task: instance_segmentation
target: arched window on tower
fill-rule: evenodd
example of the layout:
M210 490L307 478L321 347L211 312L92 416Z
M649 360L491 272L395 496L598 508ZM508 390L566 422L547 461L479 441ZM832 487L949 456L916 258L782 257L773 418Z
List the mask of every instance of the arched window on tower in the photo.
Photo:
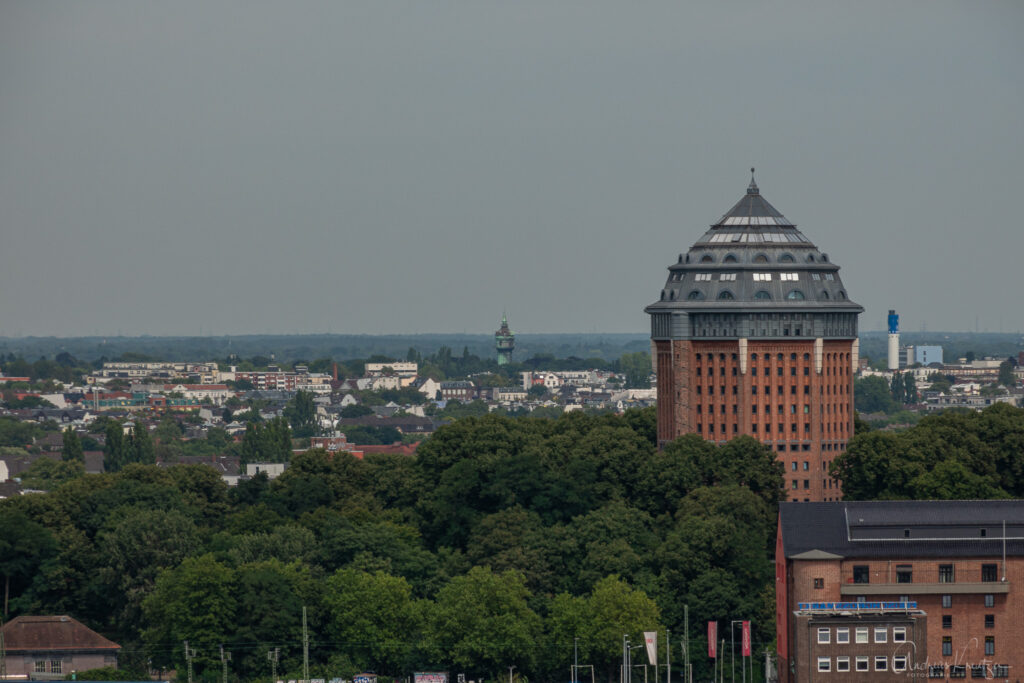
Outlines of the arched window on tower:
M795 262L793 255L789 253L785 253L780 256L779 261L783 263L791 263Z
M791 290L787 295L787 299L792 300L805 300L805 296L802 291L798 290Z
M738 261L737 257L733 254L728 254L724 259L724 263L735 263Z
M687 300L702 300L705 298L703 293L698 290L692 290L687 296Z
M755 300L771 300L771 294L764 290L760 290L754 294Z
M755 256L754 263L768 263L768 257L763 253Z
M830 298L828 291L824 290L821 293L821 299L825 300L829 300Z
M700 262L703 263L709 263L713 262L713 258L710 254L706 254L701 257Z
M717 298L720 300L734 300L735 298L733 294L730 291L727 290L720 292Z

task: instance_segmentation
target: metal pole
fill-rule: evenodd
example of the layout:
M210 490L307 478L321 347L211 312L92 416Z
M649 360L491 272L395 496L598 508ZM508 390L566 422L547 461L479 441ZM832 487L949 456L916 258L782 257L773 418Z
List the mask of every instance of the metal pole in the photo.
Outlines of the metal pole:
M513 683L513 671L515 667L516 669L515 665L510 665L509 668L509 683Z
M735 683L735 657L734 626L737 622L742 624L742 620L733 620L730 622L730 626L731 670L731 679L732 683ZM741 657L741 666L742 664L742 655Z
M185 654L187 665L187 677L188 683L193 683L193 665L192 661L195 653L194 649L190 649L187 639L184 643Z
M671 683L671 671L670 650L671 652L670 643L670 630L666 628L666 668L667 672L666 677L666 683Z
M307 623L307 611L306 606L303 606L302 617L303 639L303 682L308 683L309 679L308 644L309 646Z
M578 683L577 677L578 675L578 637L574 637L574 660L573 671L571 679L573 683Z

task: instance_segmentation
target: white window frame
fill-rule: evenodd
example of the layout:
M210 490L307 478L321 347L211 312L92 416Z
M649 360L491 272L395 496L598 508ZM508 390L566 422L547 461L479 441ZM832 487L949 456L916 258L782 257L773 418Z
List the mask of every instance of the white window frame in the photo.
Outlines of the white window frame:
M850 633L848 627L837 627L836 632L836 643L840 643L847 644L850 642Z
M850 672L850 660L849 656L837 656L836 661L836 672Z
M874 659L874 671L888 671L888 658L883 655L876 655Z
M817 657L817 672L831 672L831 657Z
M820 275L817 273L812 273L812 279L816 281L820 281Z
M906 642L906 627L902 626L894 626L892 636L892 642L896 643L899 642Z
M888 628L883 626L879 627L877 625L874 629L874 643L888 643Z
M830 637L831 629L828 627L819 627L817 633L817 644L828 644L831 642Z
M780 281L799 281L799 274L794 272L789 273L780 273Z
M868 656L857 656L855 661L855 665L856 671L861 672L870 670L869 665L870 664Z
M736 281L736 273L721 273L719 276L719 281Z
M771 281L772 277L771 273L753 273L753 281Z
M892 671L897 672L902 672L906 670L907 664L907 655L894 655L892 663Z
M712 281L712 273L696 273L694 277L694 281Z
M855 636L855 640L856 644L865 644L869 643L869 627L856 627Z

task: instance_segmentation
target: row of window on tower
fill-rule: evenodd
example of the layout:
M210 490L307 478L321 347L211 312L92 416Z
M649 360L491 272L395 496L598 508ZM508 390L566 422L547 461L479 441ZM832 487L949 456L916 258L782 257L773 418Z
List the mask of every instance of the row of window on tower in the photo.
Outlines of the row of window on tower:
M699 272L693 274L693 280L698 282L723 281L737 281L737 273L733 272L718 273L717 279L714 273ZM756 282L768 282L773 281L776 274L768 272L754 272L751 279ZM799 272L783 272L777 273L779 281L800 281ZM816 281L835 281L834 273L829 273L811 273L811 280ZM673 272L669 278L669 282L681 282L685 280L686 273L682 272Z

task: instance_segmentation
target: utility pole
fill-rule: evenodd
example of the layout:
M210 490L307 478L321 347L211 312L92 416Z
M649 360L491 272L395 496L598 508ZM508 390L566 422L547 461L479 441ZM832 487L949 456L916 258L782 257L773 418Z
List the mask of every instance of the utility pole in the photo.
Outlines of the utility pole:
M578 672L578 637L574 637L574 659L573 674L571 678L572 683L578 683L578 678L577 680Z
M272 650L268 650L268 659L271 663L272 675L271 683L276 683L277 679L277 667L279 659L279 648L275 648Z
M187 640L184 642L185 656L187 664L187 677L188 683L193 683L193 659L195 656L196 652L194 648L190 648Z
M670 654L671 650L670 643L670 630L666 628L666 668L667 672L666 677L666 683L671 683L671 665Z
M6 680L6 652L3 631L3 620L5 615L0 614L0 680Z
M225 652L223 645L220 645L220 657L222 665L222 683L227 683L228 668L227 664L231 659L231 652Z
M309 644L307 624L307 611L306 606L303 606L302 617L303 639L303 682L308 683L309 679Z

